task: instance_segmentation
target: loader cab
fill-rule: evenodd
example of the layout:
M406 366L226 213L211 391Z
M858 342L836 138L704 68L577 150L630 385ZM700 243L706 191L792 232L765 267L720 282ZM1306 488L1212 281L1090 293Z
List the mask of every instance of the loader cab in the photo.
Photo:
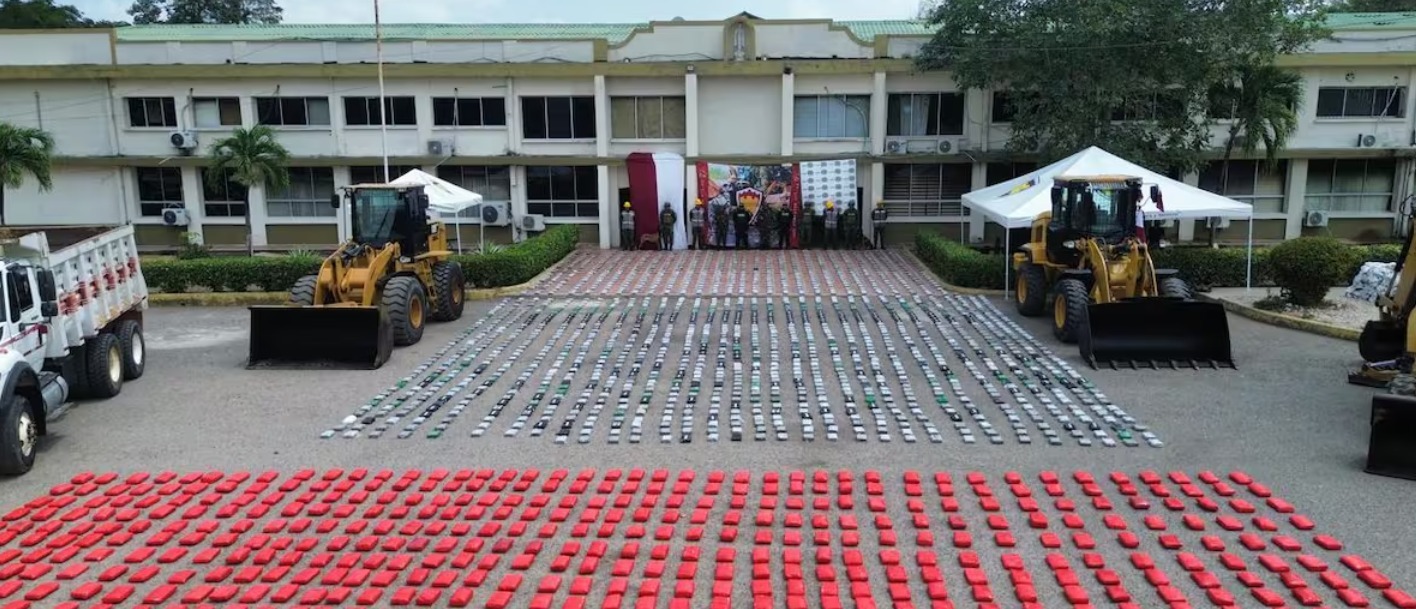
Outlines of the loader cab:
M1052 216L1048 227L1047 246L1049 257L1069 266L1079 263L1082 252L1074 246L1080 239L1096 239L1106 244L1117 244L1134 234L1136 210L1140 200L1141 178L1125 176L1092 176L1072 178L1057 178L1052 189Z
M350 206L350 224L354 242L378 248L384 247L391 243L399 243L402 255L412 257L424 252L430 231L428 223L428 197L421 186L360 185L351 187L348 191Z

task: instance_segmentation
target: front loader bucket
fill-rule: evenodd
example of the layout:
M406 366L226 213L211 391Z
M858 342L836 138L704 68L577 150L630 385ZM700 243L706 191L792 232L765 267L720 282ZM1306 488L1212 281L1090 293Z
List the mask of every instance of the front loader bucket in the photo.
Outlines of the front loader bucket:
M1147 297L1089 306L1087 331L1079 333L1078 342L1083 358L1094 368L1104 365L1112 367L1189 367L1234 368L1226 312L1220 304L1162 297Z
M312 367L354 369L377 369L387 362L392 352L393 338L392 325L377 307L316 306L251 306L251 326L248 368L297 367Z

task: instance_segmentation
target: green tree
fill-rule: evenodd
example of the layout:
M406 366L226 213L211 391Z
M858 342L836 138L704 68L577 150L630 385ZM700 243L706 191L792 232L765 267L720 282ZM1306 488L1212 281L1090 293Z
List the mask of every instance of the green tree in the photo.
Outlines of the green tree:
M0 29L50 29L121 26L126 24L94 20L87 17L74 5L56 4L54 0L2 0L0 4Z
M1333 12L1399 12L1416 11L1416 0L1339 0L1330 7Z
M1210 117L1229 120L1225 131L1221 164L1221 192L1227 192L1230 164L1236 151L1252 157L1261 147L1265 162L1271 168L1277 165L1277 155L1286 145L1288 139L1298 128L1297 109L1303 101L1304 83L1301 74L1270 65L1242 68L1233 84L1219 86L1212 91L1210 99ZM1209 238L1212 245L1215 238L1215 229L1211 228Z
M223 185L228 178L244 187L243 197L248 254L254 255L249 191L252 186L259 186L269 191L287 188L291 182L287 167L290 156L286 148L277 140L275 132L267 126L259 125L247 129L238 127L229 136L214 143L211 152L212 165L205 178L213 185Z
M127 12L137 24L279 24L283 18L283 9L273 0L135 0Z
M1208 93L1216 84L1231 82L1243 68L1271 65L1280 54L1293 52L1326 35L1322 24L1324 0L1278 0L1163 2L1148 0L991 0L987 2L939 2L926 19L938 29L916 58L923 70L948 70L960 87L1009 91L1007 101L1013 112L1009 148L1015 152L1037 153L1044 160L1057 159L1094 144L1151 168L1195 171L1212 145L1211 120L1205 115Z
M51 167L55 144L51 134L36 128L22 127L0 122L0 226L5 226L5 188L20 188L27 178L33 178L43 192L53 188Z

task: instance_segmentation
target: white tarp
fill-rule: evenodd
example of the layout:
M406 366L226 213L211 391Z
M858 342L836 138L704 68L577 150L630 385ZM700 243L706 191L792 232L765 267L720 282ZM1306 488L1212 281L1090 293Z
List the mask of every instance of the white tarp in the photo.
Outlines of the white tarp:
M481 204L484 200L481 195L465 189L433 175L414 169L389 183L400 186L422 185L429 199L429 210L448 215L454 215L464 210Z
M1053 178L1059 177L1099 175L1124 175L1138 177L1147 185L1142 209L1147 220L1218 217L1247 218L1251 216L1251 206L1185 184L1144 168L1096 147L1091 147L1054 163L1014 179L965 194L962 198L963 205L1008 228L1028 228L1038 215L1051 210L1051 190ZM1163 214L1149 198L1150 184L1158 185L1162 194Z
M1395 263L1368 262L1363 264L1351 284L1343 293L1346 298L1375 304L1380 296L1390 294L1395 274Z

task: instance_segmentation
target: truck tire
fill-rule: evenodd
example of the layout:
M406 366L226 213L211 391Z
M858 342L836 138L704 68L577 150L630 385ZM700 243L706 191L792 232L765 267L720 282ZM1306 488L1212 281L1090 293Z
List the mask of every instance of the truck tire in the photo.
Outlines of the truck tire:
M385 286L382 302L388 312L394 335L394 345L405 346L415 344L421 340L426 323L429 306L426 292L421 283L415 276L396 276L388 280Z
M1076 279L1064 279L1057 282L1054 287L1053 320L1053 331L1056 338L1065 343L1076 343L1079 333L1088 331L1086 327L1090 295L1085 283Z
M141 324L135 320L127 319L119 322L114 333L118 338L123 353L123 375L125 380L135 380L141 377L145 370L145 342Z
M118 337L109 333L101 333L91 339L85 346L88 397L101 399L113 397L120 393L124 379L122 346Z
M463 314L465 307L465 280L461 266L455 262L447 261L442 261L434 264L432 268L433 283L438 296L433 306L434 311L433 320L441 322L458 320Z
M1030 317L1041 315L1046 310L1047 281L1046 272L1044 268L1029 262L1021 265L1017 272L1017 283L1015 293L1015 300L1017 311L1022 315Z
M10 398L10 403L0 424L0 472L0 474L14 476L25 474L31 469L35 460L39 435L38 421L35 420L35 410L32 406L29 399L22 395L16 394Z
M315 293L318 282L318 276L313 274L304 276L297 280L290 290L289 300L290 304L309 306L314 304Z

